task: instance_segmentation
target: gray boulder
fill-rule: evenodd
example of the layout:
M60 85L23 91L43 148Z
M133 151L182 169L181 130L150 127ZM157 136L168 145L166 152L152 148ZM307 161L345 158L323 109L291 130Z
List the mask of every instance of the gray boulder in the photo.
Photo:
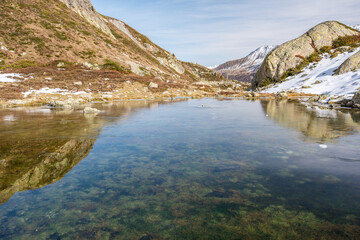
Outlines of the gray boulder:
M345 61L340 67L336 70L335 75L340 75L348 72L355 71L359 70L360 68L360 51L359 51Z

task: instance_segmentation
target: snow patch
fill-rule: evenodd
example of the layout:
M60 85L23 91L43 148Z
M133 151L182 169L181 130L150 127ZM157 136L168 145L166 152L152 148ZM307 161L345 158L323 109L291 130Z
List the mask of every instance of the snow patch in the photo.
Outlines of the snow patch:
M360 24L355 25L351 26L350 27L359 31L360 31Z
M58 88L52 89L46 87L39 90L30 90L26 92L23 93L23 94L25 98L32 94L57 94L66 95L69 91L67 90Z
M207 68L212 70L218 67L220 65L215 65L217 66L207 67Z
M12 78L16 77L21 77L19 78L23 77L19 74L13 74L15 73L7 74L1 74L0 72L0 82L5 83L9 83L18 82L18 80Z
M26 92L23 92L24 99L30 95L35 94L52 94L69 95L77 95L88 94L88 93L84 91L70 92L69 90L57 88L52 89L47 87L39 90L30 90Z
M350 98L357 92L360 87L360 70L339 75L334 76L334 71L339 68L341 64L358 51L360 50L360 47L354 51L340 54L336 58L331 59L329 54L322 55L322 59L320 62L311 64L300 73L298 75L287 78L284 82L270 86L269 88L264 90L265 93L275 93L285 91L293 91L301 93L324 95L328 95L334 97Z
M222 68L216 70L228 70L245 69L250 72L257 71L255 70L259 69L266 57L276 46L270 46L266 45L268 46L263 46L250 53L249 55L244 58L243 57L244 62L238 64L230 65L232 66ZM220 66L217 67L221 67L221 64Z

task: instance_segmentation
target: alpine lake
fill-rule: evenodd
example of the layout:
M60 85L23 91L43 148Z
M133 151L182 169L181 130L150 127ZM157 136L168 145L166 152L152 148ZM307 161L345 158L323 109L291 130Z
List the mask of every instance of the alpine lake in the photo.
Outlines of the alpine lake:
M256 101L207 99L195 100L183 100L173 102L131 101L92 105L103 112L97 115L84 114L80 111L53 110L47 107L0 109L0 239L132 239L136 240L171 239L360 239L360 111L329 110L307 107L294 102L282 101Z

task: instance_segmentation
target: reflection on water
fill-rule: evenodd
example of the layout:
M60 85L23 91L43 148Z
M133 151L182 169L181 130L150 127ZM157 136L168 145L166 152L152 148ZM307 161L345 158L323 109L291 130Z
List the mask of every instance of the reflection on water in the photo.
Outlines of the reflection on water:
M102 128L107 124L112 122L111 117L115 117L115 120L129 116L135 109L146 107L153 108L158 106L158 102L132 101L130 102L122 102L115 104L102 105L96 106L106 112L106 116L85 115L80 112L66 111L53 111L47 108L19 108L11 110L5 110L0 111L0 148L0 204L5 203L15 192L39 188L55 182L61 179L76 165L89 154Z
M360 154L359 144L360 136L357 131L356 117L337 112L331 118L312 114L310 110L291 103L279 105L279 114L271 110L270 103L238 101L220 101L205 99L170 104L139 102L132 102L95 106L104 110L99 116L85 116L81 113L51 112L31 112L11 110L0 111L0 125L1 143L1 191L3 203L0 207L0 239L7 239L353 239L357 239L360 234L360 165L358 161L346 161L342 159L356 160ZM308 134L304 127L296 128L286 122L290 120L307 120L307 125L317 125L323 131L321 135ZM316 141L327 141L336 135L336 142L328 143L328 149L321 149ZM302 141L297 131L292 131L288 127L297 129L313 141Z
M262 101L261 104L265 112L270 118L284 127L294 129L304 134L306 140L322 142L331 142L343 136L350 135L360 130L360 113L353 111L350 113L345 113L340 111L327 109L321 109L317 107L313 108L298 104L289 102L285 100L283 101Z

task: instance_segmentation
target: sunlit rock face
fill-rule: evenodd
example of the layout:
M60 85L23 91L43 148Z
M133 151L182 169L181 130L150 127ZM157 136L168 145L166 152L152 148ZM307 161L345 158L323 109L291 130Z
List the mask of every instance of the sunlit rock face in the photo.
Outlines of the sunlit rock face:
M113 36L103 17L98 13L95 10L90 0L59 0L62 2L66 5L71 9L87 20L90 23L100 29L107 34L111 36Z
M303 60L308 57L316 51L325 46L331 46L334 41L340 37L357 35L360 33L336 21L330 21L319 24L298 38L287 42L279 46L266 57L262 65L254 77L252 84L252 88L255 89L260 86L266 79L270 79L273 81L279 81L281 78L287 70L294 68L300 64Z
M360 130L360 126L357 115L353 115L334 110L315 108L307 108L306 106L288 102L286 99L282 101L264 101L261 103L264 111L270 119L284 127L293 129L302 133L304 137L304 140L308 141L323 142L323 143L335 141L342 136L351 135L354 130Z
M353 55L349 58L337 69L335 73L336 75L340 75L348 72L355 71L359 70L360 68L360 51L359 51Z

